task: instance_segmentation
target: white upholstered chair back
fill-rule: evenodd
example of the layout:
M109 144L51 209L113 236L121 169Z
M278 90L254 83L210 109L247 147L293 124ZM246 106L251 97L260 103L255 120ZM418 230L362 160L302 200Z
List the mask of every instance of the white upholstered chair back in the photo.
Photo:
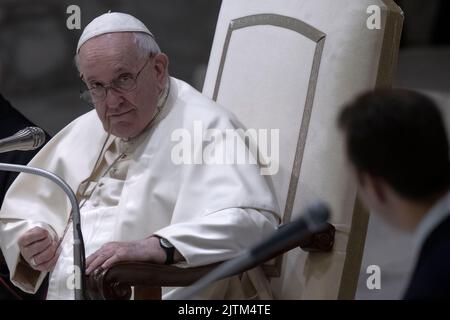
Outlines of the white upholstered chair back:
M271 283L276 299L345 299L354 297L359 273L367 225L367 213L356 200L356 186L349 177L342 146L342 138L336 127L336 116L341 106L363 91L379 86L390 85L396 62L403 17L400 9L390 0L223 0L217 25L203 92L220 104L233 111L248 129L279 129L279 170L272 178L285 223L290 221L313 201L320 198L328 202L332 210L331 222L337 228L334 247L332 253L308 253L295 249L267 269L273 276Z

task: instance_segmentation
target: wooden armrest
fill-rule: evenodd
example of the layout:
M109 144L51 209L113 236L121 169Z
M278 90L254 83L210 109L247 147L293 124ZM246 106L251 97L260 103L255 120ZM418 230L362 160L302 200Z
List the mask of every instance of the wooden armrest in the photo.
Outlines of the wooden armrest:
M307 252L328 252L332 250L334 244L335 234L335 227L331 224L327 223L326 228L322 231L311 234L303 239L299 245L301 249Z
M183 268L156 264L144 262L122 262L116 264L105 270L97 269L94 273L87 277L87 289L91 299L99 299L128 300L131 296L131 286L153 288L157 289L154 294L158 299L158 289L160 299L160 287L181 287L190 285L218 266L220 263L213 264L205 266L190 268Z
M161 287L178 287L189 286L217 267L221 262L200 267L188 268L183 268L172 266L161 265L144 262L120 262L105 270L97 269L94 273L87 277L87 290L91 299L101 299L126 300L130 299L132 292L130 287L135 286L135 299L161 299ZM268 261L294 248L299 247L308 252L323 252L330 251L334 243L335 227L329 223L325 230L315 233L309 234L299 241L288 245L265 261Z

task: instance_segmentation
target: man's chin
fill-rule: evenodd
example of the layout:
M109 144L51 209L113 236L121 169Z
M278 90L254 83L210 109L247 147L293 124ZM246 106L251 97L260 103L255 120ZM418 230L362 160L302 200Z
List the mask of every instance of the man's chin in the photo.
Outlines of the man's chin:
M123 139L127 139L132 138L138 135L139 133L136 129L129 125L124 124L120 124L116 125L113 125L108 132L115 136Z

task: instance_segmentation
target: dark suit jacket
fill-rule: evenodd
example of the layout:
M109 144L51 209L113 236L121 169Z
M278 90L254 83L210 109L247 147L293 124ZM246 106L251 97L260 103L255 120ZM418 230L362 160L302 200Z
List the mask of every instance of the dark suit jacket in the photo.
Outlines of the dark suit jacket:
M13 135L18 131L28 126L34 126L34 124L13 108L9 102L0 94L0 139ZM46 289L46 285L44 284L36 295L29 295L23 292L10 283L8 269L5 263L4 264L0 251L0 299L16 299L20 297L23 299L40 299L45 295ZM0 153L0 162L4 163L21 164L27 164L39 150L34 150L32 151L15 151L4 153ZM0 206L2 203L7 190L17 176L19 174L10 172L0 171ZM46 138L46 142L51 138L47 133Z
M435 228L425 241L420 253L419 258L408 288L403 299L450 299L450 217L447 217L444 221Z

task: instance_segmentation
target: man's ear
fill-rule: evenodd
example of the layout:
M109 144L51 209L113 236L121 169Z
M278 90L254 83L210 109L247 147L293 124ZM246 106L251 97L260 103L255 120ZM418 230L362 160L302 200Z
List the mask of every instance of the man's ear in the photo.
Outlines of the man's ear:
M155 55L154 60L154 68L156 72L156 76L159 84L161 85L161 89L164 88L166 81L167 77L167 73L169 62L168 56L163 53L159 53Z
M361 186L363 186L367 191L371 192L373 196L375 196L377 200L381 203L383 203L387 201L387 193L386 185L385 181L381 178L368 173L358 172L358 178L360 182Z

